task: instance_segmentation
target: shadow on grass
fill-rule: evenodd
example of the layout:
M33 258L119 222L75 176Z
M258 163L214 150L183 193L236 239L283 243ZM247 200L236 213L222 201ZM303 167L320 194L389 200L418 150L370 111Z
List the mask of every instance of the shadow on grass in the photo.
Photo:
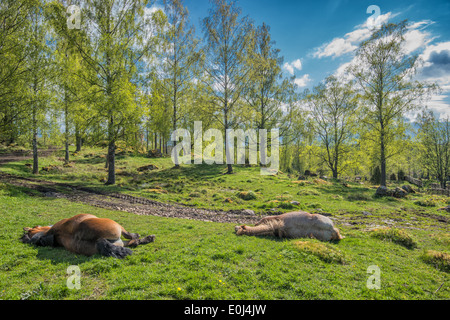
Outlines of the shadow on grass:
M347 188L339 183L333 183L335 184L324 187L320 187L319 190L323 193L345 196L345 200L352 202L355 201L375 201L378 199L374 196L376 191L366 186L355 186L349 185Z
M173 167L155 172L153 172L151 176L154 177L167 179L168 178L177 178L181 176L195 180L206 180L217 177L223 175L226 168L226 165L212 165L203 164L199 165L195 165L183 166L177 169Z
M26 166L22 163L7 163L2 165L2 169L8 169L4 171L6 171L10 170L18 173L22 176L32 176L32 169Z
M75 254L66 250L62 247L36 247L38 251L36 258L40 260L44 260L49 261L53 264L64 264L77 265L86 262L99 259L102 257L97 254L89 257Z
M97 157L93 157L91 158L76 159L70 161L76 164L89 164L94 165L102 163L105 164L106 160L105 158Z

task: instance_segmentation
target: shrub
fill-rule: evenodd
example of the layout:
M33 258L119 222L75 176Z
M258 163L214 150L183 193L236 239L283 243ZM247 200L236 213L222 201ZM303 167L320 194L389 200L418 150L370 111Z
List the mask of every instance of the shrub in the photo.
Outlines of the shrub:
M372 173L370 180L371 183L376 184L380 184L381 180L381 171L379 166L375 167Z
M189 197L194 197L192 198L197 197L201 197L200 193L196 192L193 192L189 194Z
M277 200L272 200L268 202L267 201L267 206L265 207L270 208L276 208L278 207L280 202Z
M413 239L405 230L394 228L381 228L379 229L374 229L372 232L372 236L379 239L384 240L390 241L401 245L409 249L411 249L417 247L417 245Z
M441 252L432 250L428 250L423 253L421 257L423 261L434 266L439 269L445 272L450 272L450 254L445 252Z
M322 206L320 203L311 203L307 205L309 208L319 209L323 207Z
M405 175L405 173L401 168L398 173L398 179L399 181L404 180L405 180L406 173Z
M348 195L347 199L350 201L370 201L372 199L371 196L365 194L359 193L357 194L352 194Z
M278 207L284 209L293 209L295 206L291 203L288 201L283 201L285 202L281 202Z
M428 198L423 200L418 200L414 202L414 204L425 207L433 207L437 206L437 205L436 201L432 198Z
M315 241L297 241L293 243L298 250L313 254L323 261L330 263L334 263L345 264L345 258L342 252L331 245Z
M306 196L311 195L318 196L322 194L318 191L313 189L304 189L306 190L302 190L297 193L297 195Z
M283 201L287 201L292 199L292 196L288 194L282 194L284 195L280 195L276 196L276 200Z
M243 200L249 201L247 200L253 200L257 198L255 193L252 191L241 191L236 194L237 197Z

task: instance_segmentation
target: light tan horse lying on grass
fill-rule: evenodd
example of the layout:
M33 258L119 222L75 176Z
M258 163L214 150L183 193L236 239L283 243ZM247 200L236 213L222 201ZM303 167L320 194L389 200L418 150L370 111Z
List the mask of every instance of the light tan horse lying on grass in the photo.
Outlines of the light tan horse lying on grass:
M136 247L137 245L146 244L154 241L155 237L153 235L140 239L138 234L128 232L119 224L113 220L98 218L96 216L88 214L80 214L71 218L62 220L51 226L36 226L32 228L24 228L25 233L20 240L24 243L28 243L40 246L51 246L55 247L60 246L71 252L88 256L98 253L104 256L108 256L118 258L123 258L133 253L128 247ZM121 241L122 236L131 241Z
M296 212L291 212L276 216L272 216L266 217L261 220L253 227L243 225L234 227L237 235L262 236L274 236L282 238L314 238L322 241L339 240L343 239L338 229L334 227L332 220L327 217L317 214L312 214L305 212L300 211Z

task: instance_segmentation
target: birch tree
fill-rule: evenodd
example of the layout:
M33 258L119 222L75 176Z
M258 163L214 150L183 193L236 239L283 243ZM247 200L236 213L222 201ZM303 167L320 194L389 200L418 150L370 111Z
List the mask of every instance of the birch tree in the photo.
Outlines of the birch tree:
M352 83L344 83L334 76L330 76L321 84L313 89L313 92L307 95L306 99L311 109L315 125L313 126L315 133L324 147L324 152L319 155L332 172L333 178L337 179L339 174L345 169L344 164L348 157L351 150L349 145L356 123L356 119L355 114L357 107L356 95L352 87Z
M404 47L407 21L396 24L383 24L380 29L374 32L371 37L360 45L357 51L355 65L349 69L351 75L353 75L362 93L364 113L367 116L362 119L364 124L372 129L377 136L379 151L379 160L381 172L381 185L386 187L386 160L392 156L390 145L394 139L396 122L402 118L406 113L419 109L423 101L436 87L413 79L420 62L417 55L408 54Z
M206 44L203 49L204 55L205 86L212 105L212 115L221 123L225 133L236 125L236 109L239 103L244 97L250 83L251 68L247 62L251 31L252 27L249 18L241 16L241 10L234 1L222 0L213 0L209 16L203 20L203 28ZM226 134L225 144L227 165L227 173L233 173L231 161L234 157L230 152L230 144L235 142L230 140Z

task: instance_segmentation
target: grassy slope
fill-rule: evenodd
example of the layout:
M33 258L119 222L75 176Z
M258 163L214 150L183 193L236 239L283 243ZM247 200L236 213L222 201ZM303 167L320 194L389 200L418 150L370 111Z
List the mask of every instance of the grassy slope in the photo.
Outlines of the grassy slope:
M443 214L436 211L436 207L422 207L413 203L418 200L432 199L436 205L444 205L447 199L418 194L402 200L373 199L371 187L352 184L348 189L339 184L327 185L308 184L303 186L293 182L296 178L285 175L274 177L262 177L256 168L236 168L236 175L221 175L222 168L204 167L184 167L179 172L169 169L171 165L167 159L152 160L136 157L125 157L118 162L122 186L113 189L156 198L163 201L178 201L190 204L225 209L250 208L262 213L280 204L268 201L298 200L300 207L312 211L319 209L332 214L346 238L339 243L324 244L314 240L281 240L269 238L238 237L233 234L233 225L135 215L101 209L53 198L29 197L18 188L0 185L0 299L262 299L450 299L449 274L436 268L421 258L425 250L449 252L450 236L448 225L426 217L430 214ZM133 255L123 260L118 260L96 256L88 258L74 255L61 249L37 248L25 245L18 241L23 226L45 225L78 213L90 213L116 220L128 230L142 235L155 234L157 238L155 243L136 248ZM103 188L100 181L105 175L102 160L84 156L97 150L89 150L74 158L75 168L63 168L53 173L46 173L43 177L55 180L73 181ZM405 230L417 244L416 248L407 248L396 242L373 236L366 229L377 225L398 227ZM78 265L82 273L80 290L69 290L66 285L66 268L71 265ZM377 264L381 270L381 290L368 290L366 284L369 275L366 268ZM160 169L149 174L137 175L134 169L150 163L156 164ZM235 194L241 189L255 191L257 199L248 201L240 200ZM3 170L28 175L27 170L23 163L8 164ZM42 160L42 166L62 163L55 157ZM437 293L435 292L444 281L447 281ZM165 189L168 193L151 191ZM233 202L222 202L230 197Z

